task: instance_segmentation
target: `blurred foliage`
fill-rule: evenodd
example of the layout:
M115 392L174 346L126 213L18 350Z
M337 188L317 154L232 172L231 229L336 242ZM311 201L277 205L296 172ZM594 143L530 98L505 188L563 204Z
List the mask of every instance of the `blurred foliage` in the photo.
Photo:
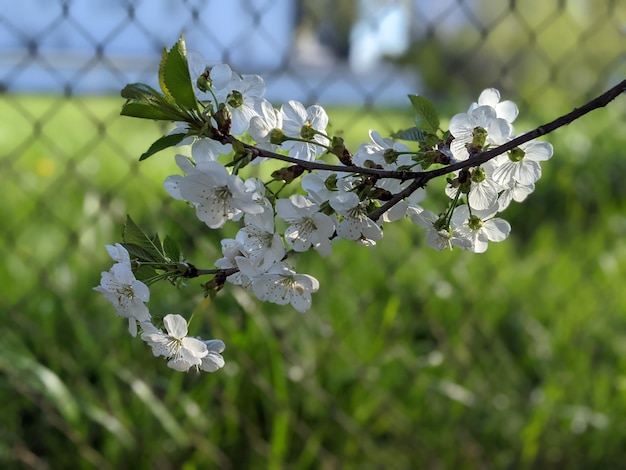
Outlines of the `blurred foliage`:
M590 98L619 81L626 75L625 35L626 3L615 1L571 0L530 0L514 3L503 1L477 0L473 2L465 2L458 8L449 8L431 22L420 21L418 10L414 31L416 40L399 62L415 67L422 78L426 94L438 93L444 101L453 96L473 97L482 89L493 86L505 92L537 117L554 115L554 109L566 111L572 100Z
M118 241L127 211L144 228L181 239L190 261L207 268L219 254L220 233L204 229L184 203L168 199L162 187L163 178L177 171L170 150L138 165L137 158L164 129L150 123L119 117L120 99L2 96L1 136L5 199L0 207L4 227L0 237L0 306L7 320L0 333L0 399L3 404L0 457L4 468L413 468L620 468L626 460L626 295L622 286L626 268L626 231L623 144L626 126L623 99L551 135L556 156L543 165L545 175L528 201L503 213L513 226L512 238L479 255L460 251L437 253L425 246L423 230L407 222L389 225L380 244L374 250L339 242L329 260L310 253L296 257L298 271L311 273L321 281L312 310L303 315L289 308L263 303L230 286L211 303L203 299L196 279L182 292L165 283L153 289L150 307L154 315L195 313L191 333L225 340L226 369L215 374L175 373L126 331L126 325L100 295L91 290L111 263L102 245ZM351 149L366 140L367 128L401 128L412 124L408 109L379 111L370 122L359 109L330 109L335 131L342 131ZM517 128L530 128L540 122L520 122Z

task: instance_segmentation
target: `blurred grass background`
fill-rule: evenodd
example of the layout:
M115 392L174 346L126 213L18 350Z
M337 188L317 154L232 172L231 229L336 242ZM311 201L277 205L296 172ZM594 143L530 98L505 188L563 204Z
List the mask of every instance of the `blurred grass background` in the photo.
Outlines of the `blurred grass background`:
M165 129L154 123L119 117L120 97L0 94L0 133L3 200L0 204L0 307L6 322L0 330L0 461L5 468L591 468L624 468L626 457L626 199L624 147L626 108L624 97L548 137L556 150L531 198L502 214L514 226L511 238L480 255L460 251L437 253L425 246L422 230L407 222L387 225L384 238L374 250L337 242L332 259L322 260L313 253L297 257L297 270L313 274L322 284L311 310L302 316L290 308L261 303L229 286L211 303L203 299L195 281L183 292L163 283L153 290L150 306L155 313L195 313L191 333L225 340L227 366L217 374L174 373L127 330L103 298L91 290L111 263L103 244L118 242L127 212L146 230L176 236L195 265L208 267L219 255L220 234L204 229L185 205L166 196L161 182L177 171L170 151L139 164L137 158ZM461 70L471 70L476 61L459 62L458 48L470 39L451 45L457 55L445 54L458 73L439 72L458 93L446 97L428 85L444 114L463 111L483 87L497 85L521 103L522 116L515 126L519 133L564 114L605 88L623 71L623 41L595 50L591 39L578 48L594 56L585 64L599 74L582 73L575 86L555 75L547 82L511 78L519 72L492 56L491 73L463 85ZM351 149L366 140L369 127L385 132L412 125L409 108L327 107L335 130L343 132ZM552 50L554 31L545 17L533 50ZM601 11L609 30L625 18L618 8ZM580 23L565 11L559 31ZM557 62L554 68L581 66L579 59ZM416 48L427 71L429 47ZM604 31L593 15L584 27ZM512 18L533 18L522 10L514 10ZM563 47L570 35L558 45L569 54L575 47ZM596 65L606 55L604 68Z

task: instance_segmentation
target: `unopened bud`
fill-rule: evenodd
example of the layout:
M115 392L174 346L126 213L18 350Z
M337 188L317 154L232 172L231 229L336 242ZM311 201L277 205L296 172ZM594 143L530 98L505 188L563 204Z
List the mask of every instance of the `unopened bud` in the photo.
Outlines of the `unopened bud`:
M294 165L288 167L282 168L273 172L272 177L277 180L281 180L287 183L291 183L293 180L302 175L305 170L304 168L298 165Z
M206 92L210 90L212 83L210 78L210 74L209 70L205 70L205 72L198 77L196 81L196 84L199 90L203 92Z
M346 149L343 138L336 136L332 137L332 141L330 153L331 153L337 156L341 163L347 166L351 166L353 165L351 153Z
M386 201L390 200L393 196L393 195L390 191L377 187L370 192L370 197L374 199L377 199L382 201Z
M225 107L223 103L221 103L218 110L214 115L214 117L218 125L218 129L222 134L226 135L230 134L231 127L232 123L232 117L230 111Z

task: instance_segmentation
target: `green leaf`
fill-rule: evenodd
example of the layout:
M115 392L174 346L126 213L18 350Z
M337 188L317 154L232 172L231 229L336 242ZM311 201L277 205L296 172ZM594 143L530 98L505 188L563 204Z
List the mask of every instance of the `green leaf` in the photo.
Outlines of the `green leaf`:
M149 261L166 263L167 261L165 256L159 239L157 235L150 237L143 232L135 223L128 215L122 234L124 245L129 244L134 254L142 261Z
M182 35L171 50L164 49L159 69L159 84L165 96L183 109L197 110L198 106L190 76L186 52L186 44Z
M415 121L418 128L429 133L436 133L439 128L439 119L438 114L432 103L426 97L415 95L408 95L411 102L417 114Z
M139 161L145 160L156 153L167 148L175 146L179 144L187 135L184 133L176 133L174 134L166 135L158 139L151 145L149 149L140 156Z
M159 274L153 267L145 265L141 265L140 267L134 270L135 277L139 280L149 285L154 282L157 278L158 280Z
M140 118L159 120L174 121L185 120L187 115L171 103L159 92L146 84L138 83L126 85L120 95L128 100L122 107L121 115Z
M181 261L181 250L180 246L177 241L170 237L167 234L163 242L163 249L166 256L168 258L173 262L177 262Z
M416 127L412 127L412 128L401 130L392 134L393 138L409 141L421 142L425 140L428 134L428 133Z

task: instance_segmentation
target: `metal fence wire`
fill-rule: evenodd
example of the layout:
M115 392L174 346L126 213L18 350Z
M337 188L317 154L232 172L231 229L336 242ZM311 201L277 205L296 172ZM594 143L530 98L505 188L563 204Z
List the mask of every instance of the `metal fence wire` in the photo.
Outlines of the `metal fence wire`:
M101 0L21 0L0 6L0 164L4 196L0 206L0 304L13 333L5 333L4 345L16 344L18 336L34 361L71 378L74 360L62 352L63 325L88 320L94 324L81 329L101 332L103 341L119 342L119 329L111 333L100 302L93 300L91 291L108 262L102 245L117 241L127 211L147 226L159 228L164 224L200 251L217 254L219 239L207 240L185 209L164 199L162 177L177 171L165 158L138 165L137 156L166 129L151 122L136 123L120 115L119 91L125 84L140 81L156 86L156 73L161 52L185 33L188 49L198 51L211 61L229 63L235 71L261 74L267 83L267 98L278 104L292 98L310 104L317 102L338 111L334 127L342 130L367 120L369 127L385 132L392 126L376 112L382 108L406 109L406 93L423 94L458 113L485 88L493 86L518 104L530 123L539 124L536 119L563 114L622 78L626 69L626 4L618 0L370 0L199 0L195 1ZM287 415L287 425L325 468L341 467L341 458L316 440L314 426L332 426L353 438L351 452L366 452L374 446L369 428L339 405L336 396L292 366L287 373L302 384L302 392L316 397L316 406L326 409L333 423L304 421L295 411ZM393 429L410 432L409 411L397 404L392 390L377 385L376 372L360 363L361 355L346 341L337 340L332 346L352 375L369 387L368 393L380 397L378 409L358 412L388 415L389 426L379 434L393 436ZM238 424L252 447L246 452L270 456L273 444L266 429L269 418L241 403L241 408L231 407L223 412ZM237 358L253 386L267 395L269 401L280 402L274 379L256 371L256 358L252 355ZM38 425L73 438L74 434L57 422L41 420L32 409L20 425L26 437ZM33 448L18 436L2 436L8 443L3 452L44 457L52 451ZM324 336L324 320L292 316L271 327L286 333L299 321ZM3 385L19 391L36 411L39 395L19 387L22 382L3 367ZM217 445L204 450L209 461L226 468L239 460ZM104 463L96 438L91 442L73 442L93 464ZM401 359L408 377L420 372L410 359ZM298 355L290 342L280 351L288 360ZM40 354L39 342L49 342L49 354ZM368 454L373 468L380 468L377 454ZM449 393L463 400L463 392L450 386ZM245 317L228 320L243 328ZM410 438L399 446L411 450Z

